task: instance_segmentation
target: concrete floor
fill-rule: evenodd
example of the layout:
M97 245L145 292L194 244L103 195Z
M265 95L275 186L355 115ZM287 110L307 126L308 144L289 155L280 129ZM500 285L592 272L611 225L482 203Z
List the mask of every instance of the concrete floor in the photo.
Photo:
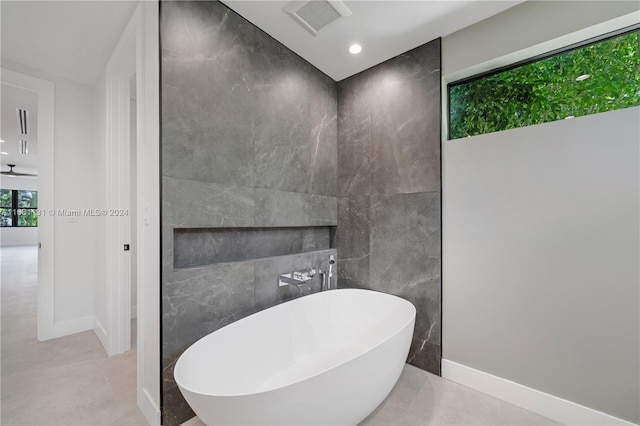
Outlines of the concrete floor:
M36 340L37 264L37 247L7 247L0 249L1 283L1 372L0 423L4 425L147 425L146 420L137 408L136 399L136 352L135 348L125 354L109 357L94 333L90 331L42 342Z

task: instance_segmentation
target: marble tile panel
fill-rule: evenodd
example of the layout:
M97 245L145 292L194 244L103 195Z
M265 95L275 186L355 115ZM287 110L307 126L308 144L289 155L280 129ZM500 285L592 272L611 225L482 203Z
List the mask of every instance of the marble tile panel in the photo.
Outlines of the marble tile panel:
M162 71L161 75L162 93L162 169L165 176L253 187L255 181L255 166L246 158L253 158L253 71L251 64L253 50L254 26L218 2L168 2L162 6Z
M440 191L440 83L425 86L425 82L403 81L395 78L394 74L381 80L374 88L376 102L372 105L371 122L371 183L373 193L382 194Z
M339 252L339 259L344 260L361 257L368 254L370 250L370 232L371 228L370 215L370 196L361 196L359 197L342 197L338 198L338 226L336 231L337 245Z
M440 84L441 66L441 39L438 38L401 54L370 69L370 77L372 81L372 86L378 84L381 80L391 78L402 81L407 81L422 82L428 85L435 84Z
M256 28L255 32L254 47L254 55L252 59L252 66L256 70L255 81L256 85L288 85L292 80L303 82L305 87L305 93L308 86L307 79L310 72L320 72L306 61L262 30Z
M192 180L178 179L165 176L162 181L163 226L202 228L252 226L254 219L254 188L232 186Z
M366 137L366 132L358 133L353 133L352 129L357 128L364 129L368 126L362 126L362 121L370 115L372 103L376 101L372 97L371 74L373 69L369 69L338 82L337 94L338 98L338 109L339 135L351 135L342 139L340 143L358 143L363 141L362 137Z
M169 1L161 3L160 24L160 29L162 57L178 57L188 59L215 59L219 56L228 55L235 49L252 48L254 26L236 13L218 1Z
M365 72L344 80L338 83L338 190L338 196L359 195L370 195L371 185L370 152L371 121L370 112L372 100L369 96L368 74Z
M162 416L162 424L170 426L178 425L195 415L192 409L182 395L174 378L174 368L180 354L178 354L163 361L162 380L162 401L163 405Z
M394 293L400 288L438 280L440 276L441 237L440 216L440 198L438 193L416 193L412 194L381 195L372 197L371 208L371 284L373 289Z
M414 337L412 341L407 361L407 363L436 375L441 375L441 346L429 343L422 339Z
M311 161L313 146L311 137L313 124L310 119L310 106L307 83L303 78L293 78L285 83L274 85L256 85L255 102L255 151L256 187L285 191L306 193L310 192Z
M337 192L340 197L355 196L365 196L370 194L371 190L371 174L370 151L370 144L361 143L360 144L338 145L338 175Z
M337 154L337 84L330 78L316 70L311 70L309 77L310 102L311 140L312 144L310 166L310 192L314 194L332 196L336 196L338 171Z
M299 252L306 252L322 250L333 248L335 247L332 243L332 234L336 227L310 227L302 229L302 246Z
M395 289L394 294L403 298L411 302L416 308L416 319L414 331L414 337L431 344L441 345L441 285L440 280L431 282L420 283Z
M255 225L264 227L287 226L332 226L337 224L337 201L335 197L261 189L256 188L255 193Z
M320 291L321 285L321 276L317 275L313 280L298 288L294 286L278 287L278 276L296 270L302 270L311 268L327 270L329 257L331 255L336 256L336 249L326 250L287 256L282 256L259 260L255 260L255 297L257 310L265 309L286 301ZM334 265L331 287L336 289L336 281L338 266Z
M338 260L338 285L342 288L365 288L370 289L370 257L368 254L357 258L352 258L345 260Z
M198 268L175 270L170 273L165 273L163 278L162 305L163 334L162 343L163 360L177 356L198 339L254 311L254 266L252 261L221 264Z
M162 134L162 175L176 178L225 184L235 186L254 187L256 176L255 167L252 160L254 151L252 126L241 122L216 122L212 118L208 126L204 129L202 125L188 124L180 124L173 122L164 122Z
M256 186L261 188L335 196L337 175L336 154L337 112L336 83L304 60L263 32L257 30L253 63L255 70L255 140L256 144L255 163L257 170Z
M248 125L252 125L253 87L253 74L250 65L251 47L232 47L227 55L211 54L215 57L205 57L187 58L168 56L163 56L161 80L162 84L162 116L163 124L168 123L179 127L194 126L200 129L211 127L213 123L222 124L229 122Z
M164 276L173 272L174 266L173 264L174 260L174 227L170 226L162 226L161 233L161 247L162 255L161 259L162 281L164 287Z

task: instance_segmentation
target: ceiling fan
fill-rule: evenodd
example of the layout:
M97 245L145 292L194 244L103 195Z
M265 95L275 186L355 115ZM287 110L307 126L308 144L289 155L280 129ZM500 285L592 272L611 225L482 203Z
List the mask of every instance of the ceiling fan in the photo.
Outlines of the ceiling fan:
M25 177L37 177L37 174L22 173L16 172L12 169L17 166L14 164L7 164L7 166L11 169L8 171L0 171L0 175L3 175L13 177L20 177L18 176Z

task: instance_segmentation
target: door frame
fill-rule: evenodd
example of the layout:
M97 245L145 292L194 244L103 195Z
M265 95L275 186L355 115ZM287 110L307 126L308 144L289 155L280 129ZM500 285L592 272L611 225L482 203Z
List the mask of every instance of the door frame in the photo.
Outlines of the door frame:
M38 218L38 239L39 243L38 258L37 317L37 340L43 341L69 334L69 324L64 322L56 324L54 304L55 272L55 194L54 153L55 132L54 113L54 83L25 74L2 68L0 81L4 84L36 93L37 97L38 169L38 208L41 213Z
M131 269L129 252L124 250L124 245L131 242L131 219L128 215L130 208L131 173L130 164L130 80L136 72L138 24L141 9L137 9L125 30L106 68L107 128L107 187L106 198L107 268L106 272L107 286L107 308L108 316L107 351L109 355L119 354L130 350L130 319Z
M106 193L107 209L130 209L131 179L136 179L137 193L136 218L137 264L137 405L150 424L160 424L160 168L160 107L159 4L157 0L140 2L115 49L106 69L107 129L107 157L106 161L107 181ZM131 242L131 217L107 215L106 231L107 251L107 296L108 327L105 346L110 356L130 350L130 309L131 283L130 252L124 250L123 245ZM136 176L130 176L130 79L136 74Z

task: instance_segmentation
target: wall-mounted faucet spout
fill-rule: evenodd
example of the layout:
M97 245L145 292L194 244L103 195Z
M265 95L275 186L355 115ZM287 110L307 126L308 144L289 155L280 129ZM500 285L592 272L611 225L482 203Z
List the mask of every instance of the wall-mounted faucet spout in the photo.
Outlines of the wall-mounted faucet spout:
M333 266L335 263L335 259L333 255L330 255L329 260L329 271L327 279L327 289L328 291L331 287L332 270Z
M278 280L280 287L289 285L293 285L297 287L302 284L308 286L308 282L312 280L316 273L315 269L310 268L305 270L299 271L293 271L290 273L278 275Z

